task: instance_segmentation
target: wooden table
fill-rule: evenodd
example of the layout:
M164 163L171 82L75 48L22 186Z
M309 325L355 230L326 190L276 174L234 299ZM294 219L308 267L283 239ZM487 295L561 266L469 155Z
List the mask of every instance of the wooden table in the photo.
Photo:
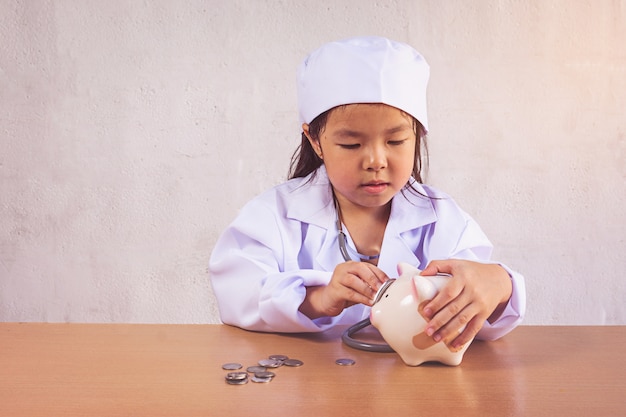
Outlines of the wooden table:
M499 341L491 342L473 342L459 367L430 364L414 367L407 367L395 353L374 353L356 350L346 346L340 340L342 328L316 335L283 335L254 333L223 325L46 324L0 323L0 416L317 416L588 416L626 416L626 326L535 327L523 325ZM304 361L303 367L279 367L272 382L227 385L222 363L239 362L246 367L273 354L282 354ZM353 358L357 363L352 366L337 366L334 361L339 358ZM365 338L377 338L375 331L366 331Z

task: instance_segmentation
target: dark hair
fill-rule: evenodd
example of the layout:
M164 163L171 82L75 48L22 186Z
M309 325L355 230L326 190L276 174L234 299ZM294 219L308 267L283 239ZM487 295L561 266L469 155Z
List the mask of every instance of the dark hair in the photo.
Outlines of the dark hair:
M313 149L303 131L301 138L301 142L293 154L291 159L288 177L289 179L305 177L314 172L322 165L322 161ZM426 139L426 131L422 124L415 118L409 115L413 122L413 128L416 138L415 154L412 175L416 182L423 183L423 173L428 169L428 151ZM319 140L321 134L325 128L328 117L335 107L317 116L309 125L309 133L315 140ZM410 183L406 184L405 188L413 189Z

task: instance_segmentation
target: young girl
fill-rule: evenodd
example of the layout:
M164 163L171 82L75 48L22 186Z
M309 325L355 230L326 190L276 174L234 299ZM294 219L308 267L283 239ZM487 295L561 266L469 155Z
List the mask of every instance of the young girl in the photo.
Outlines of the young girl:
M377 37L363 37L328 43L309 55L298 68L298 104L302 127L302 141L292 160L290 179L250 201L218 240L210 260L211 280L223 322L250 330L278 332L317 332L338 324L353 324L367 317L377 290L387 279L397 276L396 268L399 262L411 263L428 275L445 272L453 277L424 310L430 319L426 332L436 341L456 333L453 347L465 344L473 337L495 339L507 333L520 323L525 311L525 290L523 277L503 265L489 260L492 245L474 220L458 207L449 196L422 183L421 170L427 128L426 95L429 67L421 55L408 45Z

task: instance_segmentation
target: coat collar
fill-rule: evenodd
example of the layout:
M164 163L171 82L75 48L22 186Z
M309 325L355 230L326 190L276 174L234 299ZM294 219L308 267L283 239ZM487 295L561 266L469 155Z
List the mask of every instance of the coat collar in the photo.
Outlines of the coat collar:
M326 236L320 253L336 253L338 257L332 256L318 256L318 261L327 270L332 271L337 264L343 261L339 252L336 225L336 212L334 208L330 184L324 165L314 173L305 178L295 179L287 182L290 196L286 217L326 229ZM428 190L419 183L415 183L414 187L419 194L413 191L405 190L393 197L390 217L385 233L382 252L378 267L388 274L395 274L398 260L416 265L422 263L415 254L415 249L406 244L402 237L403 233L416 229L436 221L437 217L432 201L428 196Z
M328 228L334 225L333 221L336 215L333 203L332 193L330 183L324 166L323 165L313 173L306 177L291 180L287 183L289 196L289 204L286 214L288 218L315 225L324 228Z

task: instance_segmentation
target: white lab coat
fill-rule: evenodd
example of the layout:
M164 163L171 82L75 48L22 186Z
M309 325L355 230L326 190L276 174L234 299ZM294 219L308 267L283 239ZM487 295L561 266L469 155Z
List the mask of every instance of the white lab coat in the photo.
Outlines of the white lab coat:
M305 287L323 285L329 282L336 265L344 261L339 249L335 210L328 178L323 165L311 181L309 177L290 180L263 193L246 204L236 218L220 237L211 256L209 267L211 283L217 299L221 318L224 323L255 331L280 332L319 332L338 324L353 324L369 316L370 308L360 304L349 307L338 316L311 320L297 310L305 298ZM404 261L423 270L431 260L457 258L488 263L493 247L476 222L456 205L450 197L431 187L415 184L420 193L436 198L428 198L406 191L393 197L389 220L384 234L378 266L390 277L397 277L397 264ZM493 324L486 322L476 338L492 340L501 337L520 323L525 313L525 291L524 278L503 265L511 276L513 287L512 296L505 311ZM349 235L348 244L354 247Z

